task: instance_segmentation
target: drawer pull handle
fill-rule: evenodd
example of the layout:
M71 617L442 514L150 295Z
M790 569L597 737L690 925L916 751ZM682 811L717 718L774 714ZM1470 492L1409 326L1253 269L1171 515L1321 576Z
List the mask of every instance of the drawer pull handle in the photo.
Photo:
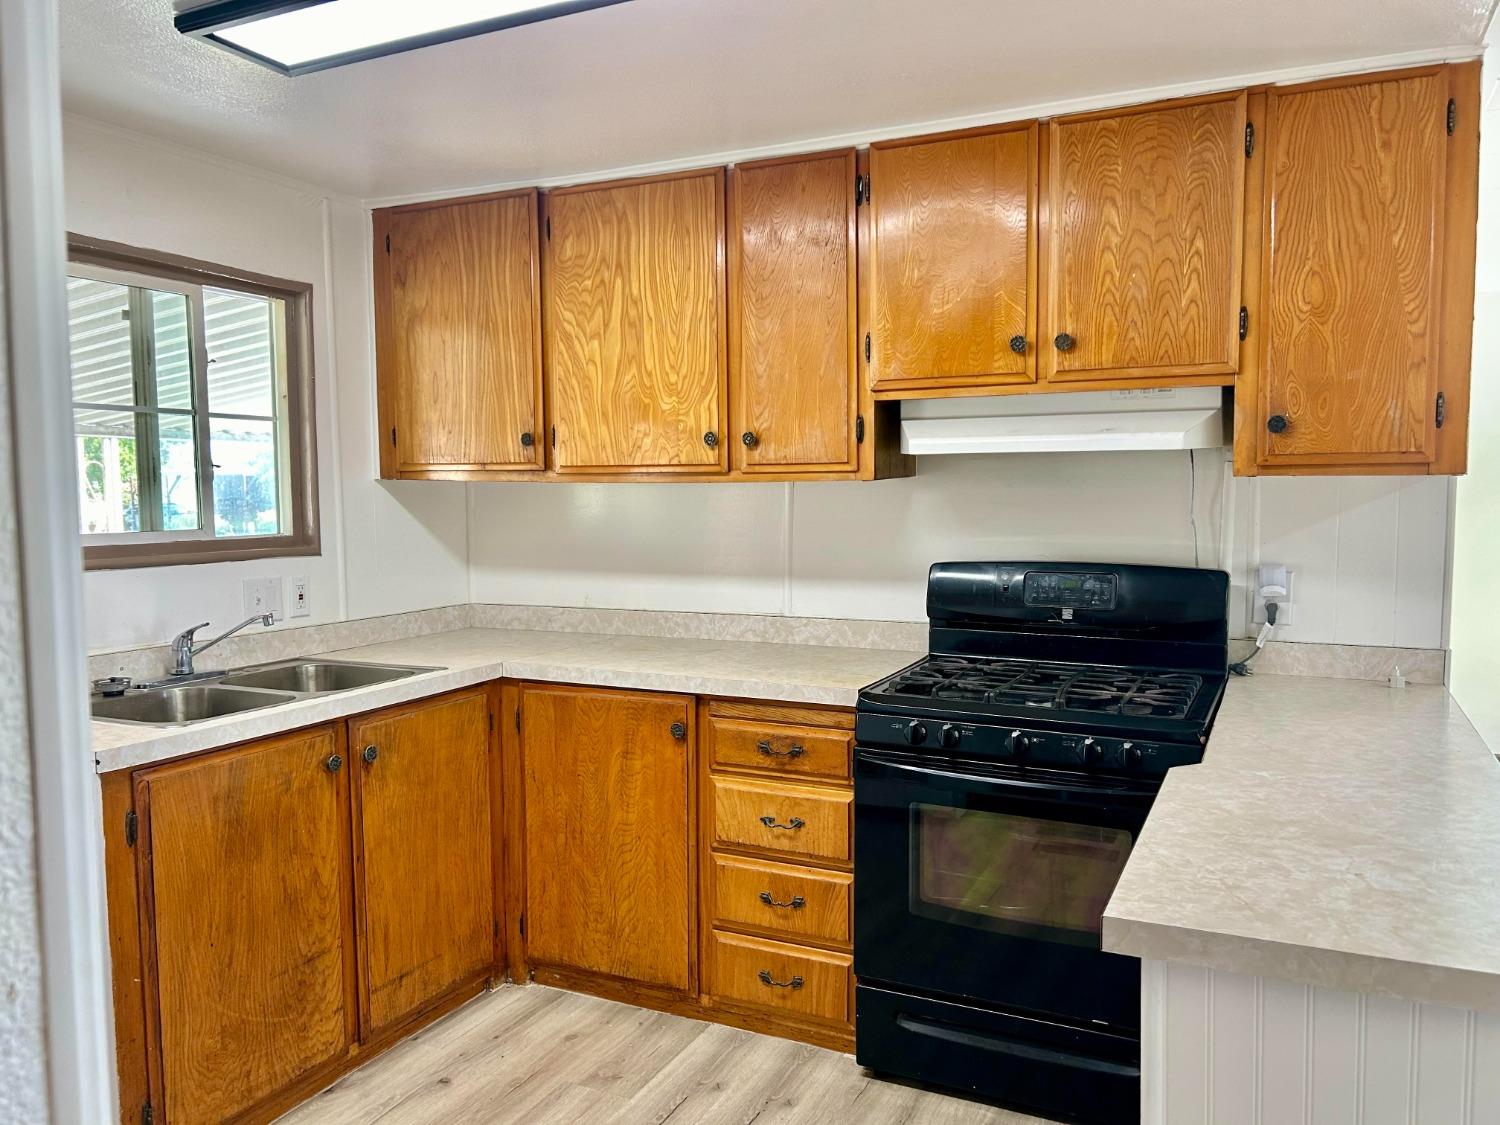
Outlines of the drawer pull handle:
M762 824L769 828L774 829L793 831L801 829L805 826L805 821L799 817L792 817L787 824L778 823L773 815L764 815L759 818Z
M778 988L789 988L794 990L802 988L804 984L804 978L799 975L795 975L785 982L775 980L770 971L764 969L759 971L758 976L761 982L765 985Z
M803 746L799 744L793 744L785 751L779 751L773 748L772 744L766 740L757 742L757 749L763 756L782 757L790 759L795 759L803 756L806 752Z
M800 895L794 896L791 900L784 902L776 901L769 891L761 891L758 896L759 900L768 906L780 908L800 909L805 906L805 898Z

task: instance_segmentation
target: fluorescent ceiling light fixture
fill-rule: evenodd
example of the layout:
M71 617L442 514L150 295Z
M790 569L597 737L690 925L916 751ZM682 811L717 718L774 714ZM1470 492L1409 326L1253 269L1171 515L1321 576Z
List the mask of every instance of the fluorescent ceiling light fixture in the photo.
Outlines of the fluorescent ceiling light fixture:
M179 32L202 38L286 75L302 74L619 3L626 0L296 0L213 0L178 12L174 21Z

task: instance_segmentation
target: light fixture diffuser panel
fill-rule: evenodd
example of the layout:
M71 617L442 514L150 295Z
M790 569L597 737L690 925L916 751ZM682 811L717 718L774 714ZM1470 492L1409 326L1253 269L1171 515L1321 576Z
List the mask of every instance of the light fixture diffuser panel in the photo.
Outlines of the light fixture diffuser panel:
M626 0L280 0L219 0L178 13L175 20L178 31L201 37L288 75L306 73L619 3Z

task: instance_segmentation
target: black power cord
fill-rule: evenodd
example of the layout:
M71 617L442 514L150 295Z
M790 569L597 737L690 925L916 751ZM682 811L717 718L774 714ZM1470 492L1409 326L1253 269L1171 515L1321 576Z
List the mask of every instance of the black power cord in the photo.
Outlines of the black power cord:
M1266 624L1257 640L1254 648L1246 658L1240 661L1229 665L1228 670L1231 674L1238 676L1247 676L1251 674L1248 666L1253 659L1262 651L1264 644L1276 622L1279 605L1273 601L1267 601L1264 606L1266 617Z

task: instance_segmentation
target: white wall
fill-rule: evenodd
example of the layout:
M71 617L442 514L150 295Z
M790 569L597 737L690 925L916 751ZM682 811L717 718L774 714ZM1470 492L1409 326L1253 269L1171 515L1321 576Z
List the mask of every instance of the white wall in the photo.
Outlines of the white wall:
M474 601L913 620L924 620L924 580L929 563L950 558L1097 560L1194 565L1193 533L1188 519L1190 477L1187 453L988 455L920 458L915 478L879 482L782 485L478 485L471 496L471 588ZM1223 457L1201 452L1197 457L1198 558L1203 566L1223 566L1235 576L1235 632L1247 632L1247 571L1256 559L1295 567L1296 610L1281 639L1434 648L1442 645L1448 485L1442 478L1231 479L1226 490Z
M322 537L322 556L263 561L89 572L85 581L89 647L95 651L165 641L183 627L206 619L223 628L244 619L241 582L245 577L306 576L310 583L311 617L287 624L306 624L466 601L466 532L463 485L393 486L374 482L374 427L367 216L355 202L161 142L72 117L65 122L65 174L69 231L314 284L313 328Z
M1482 123L1479 240L1468 475L1459 480L1456 492L1452 594L1452 649L1451 688L1460 705L1491 748L1500 754L1500 610L1494 597L1500 570L1500 78L1494 72L1500 62L1493 47L1486 60L1487 111Z

